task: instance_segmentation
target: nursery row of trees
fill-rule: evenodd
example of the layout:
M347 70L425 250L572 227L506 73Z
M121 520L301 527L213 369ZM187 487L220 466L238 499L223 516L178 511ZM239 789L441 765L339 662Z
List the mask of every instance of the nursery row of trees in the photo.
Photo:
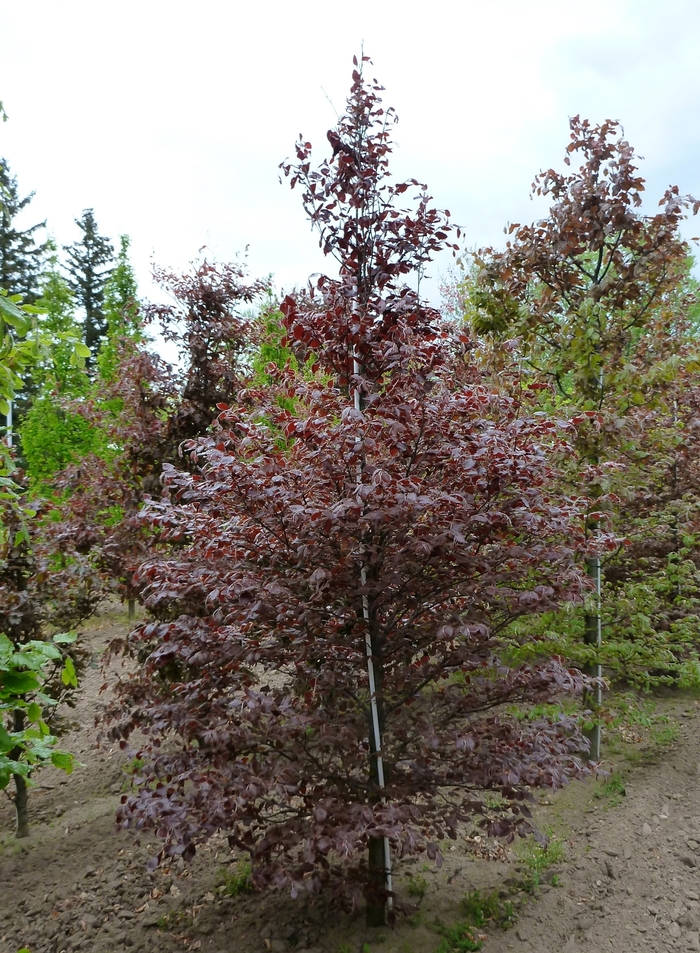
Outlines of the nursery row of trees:
M440 842L477 814L495 835L530 831L527 801L534 786L556 787L587 773L586 756L598 757L603 688L616 681L641 686L698 683L698 421L697 296L679 224L699 204L669 188L654 214L644 214L636 157L617 124L572 120L565 173L541 173L533 188L551 200L547 218L531 226L511 225L505 250L484 249L467 260L442 313L418 297L419 276L442 248L459 252L460 232L417 180L395 182L389 173L395 112L381 104L381 86L365 77L366 59L356 63L346 111L328 137L332 154L319 162L304 138L281 168L338 269L276 302L266 282L247 279L243 266L198 262L186 276L157 271L172 305L137 305L125 246L105 296L109 333L86 369L71 342L70 300L54 292L37 325L67 335L50 360L33 361L38 394L21 430L33 516L22 538L4 538L0 629L16 652L26 640L76 627L107 590L141 602L147 615L117 647L141 663L119 681L106 721L125 747L137 728L145 732L132 789L118 812L121 826L157 831L164 856L192 857L198 844L220 829L251 860L253 883L301 892L329 888L367 901L368 922L380 924L393 900L391 859L420 851L440 862ZM154 326L180 350L178 367L167 366L149 348L147 331ZM568 693L585 696L579 711L564 715L561 702ZM80 639L60 655L73 669L80 660Z

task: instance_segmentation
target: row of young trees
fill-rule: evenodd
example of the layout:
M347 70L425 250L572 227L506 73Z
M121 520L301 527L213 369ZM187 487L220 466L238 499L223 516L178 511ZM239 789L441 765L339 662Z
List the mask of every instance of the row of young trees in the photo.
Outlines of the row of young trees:
M120 253L115 260L111 244L99 235L92 210L86 210L78 223L82 239L67 248L67 264L60 267L53 241L40 238L45 222L23 229L17 221L34 196L20 197L17 184L3 159L0 171L0 411L6 422L0 465L0 744L0 790L13 784L18 836L28 835L28 789L32 772L47 762L70 772L74 759L56 746L65 719L58 718L59 702L71 704L85 656L74 628L91 615L105 590L94 555L72 549L63 553L55 527L60 519L60 490L50 480L73 461L97 449L106 449L105 436L67 405L66 400L82 400L99 386L98 379L114 359L113 348L121 336L135 333L136 286L128 259L128 238L122 238Z
M154 829L163 842L160 856L192 856L198 844L219 830L251 858L254 885L366 897L369 923L382 923L393 899L392 859L421 851L440 862L440 842L475 814L504 838L529 829L527 801L533 786L556 787L587 773L581 718L560 714L522 717L533 705L586 691L587 720L599 716L600 672L644 686L657 679L697 681L698 603L696 298L679 224L692 202L670 189L655 216L640 212L642 182L617 124L573 121L567 159L582 164L565 176L550 170L534 183L551 201L549 217L533 226L513 226L505 251L483 250L453 291L460 312L446 317L420 299L416 285L430 259L461 236L418 181L394 182L389 169L394 112L381 104L381 86L365 77L366 58L356 63L346 112L328 136L333 154L315 165L311 144L302 139L282 169L339 270L274 303L263 281L248 281L241 266L199 263L190 275L157 274L175 303L129 311L125 300L96 366L100 385L58 410L82 422L93 444L75 443L70 465L45 471L36 485L45 517L37 522L37 547L49 547L49 572L114 581L148 613L119 646L141 663L120 681L108 718L112 735L126 746L136 728L146 732L132 794L124 797L118 820L125 827ZM154 357L141 329L156 323L181 349L178 369ZM23 453L32 460L30 430Z

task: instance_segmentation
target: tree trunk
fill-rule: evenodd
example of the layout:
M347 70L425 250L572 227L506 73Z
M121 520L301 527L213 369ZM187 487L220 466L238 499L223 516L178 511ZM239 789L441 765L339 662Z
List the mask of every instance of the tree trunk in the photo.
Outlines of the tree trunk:
M23 776L15 774L13 777L15 785L15 794L14 801L16 813L16 837L21 838L29 836L28 806L28 795L27 782ZM13 731L18 732L24 730L24 711L17 709L13 713Z
M383 707L381 703L381 690L383 679L382 646L374 625L367 595L362 595L362 616L366 627L365 644L367 659L370 699L369 730L370 757L369 776L369 796L371 804L379 803L383 798L385 784L382 745L384 722ZM387 905L391 903L392 882L391 873L391 861L388 842L385 837L370 837L368 847L368 882L366 892L366 923L368 927L385 926ZM363 412L363 400L360 387L356 387L353 394L353 403L356 411ZM367 581L366 567L363 563L360 574L360 581L363 589ZM362 483L364 463L360 462L357 476L358 484ZM356 375L361 374L362 369L357 359L353 359L353 368Z
M128 600L128 619L131 623L135 618L135 601L133 598Z
M14 774L15 789L15 794L14 801L16 813L16 838L29 837L28 802L27 782L23 776Z
M586 613L584 621L584 640L585 644L599 649L601 643L600 568L600 561L598 557L586 561L588 575L593 579L596 587L596 610L591 613ZM585 753L587 758L592 761L600 761L601 751L601 728L599 723L585 732L590 744L589 751ZM584 704L591 708L595 714L601 703L601 691L599 687L592 691L586 692L584 696ZM598 662L585 666L585 674L600 678L602 673L600 664Z
M601 679L602 675L602 668L599 662L602 639L601 608L601 567L600 556L586 559L586 572L593 581L596 595L594 612L586 613L584 620L584 644L595 648L596 662L584 667L585 674ZM599 722L585 733L589 741L589 750L584 754L588 761L599 761L601 756L601 727ZM591 709L598 720L602 700L602 691L599 686L584 695L584 704ZM601 409L603 401L603 373L601 367L597 380L591 387L590 396ZM597 440L586 455L589 465L598 466L601 454ZM598 520L588 520L587 529L591 536L597 536L599 529ZM590 504L594 508L601 491L599 487L594 486Z
M366 926L371 927L384 926L386 922L386 914L388 894L391 888L387 863L387 848L384 837L370 837L368 847L368 875L366 917ZM380 646L375 636L371 637L371 653L375 691L377 698L377 721L379 728L379 739L376 738L375 724L372 714L369 719L370 763L370 784L372 804L382 800L383 777L380 777L378 752L376 742L382 738L384 723L382 707L380 700L383 671Z
M385 856L385 848L384 837L370 837L369 842L368 863L369 879L366 912L366 926L371 927L380 927L386 925L386 906L387 876Z

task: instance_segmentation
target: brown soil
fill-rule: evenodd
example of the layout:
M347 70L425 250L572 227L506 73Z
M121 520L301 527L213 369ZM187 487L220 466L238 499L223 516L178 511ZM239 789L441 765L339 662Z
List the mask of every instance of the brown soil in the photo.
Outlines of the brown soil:
M57 953L79 949L91 953L167 953L191 950L225 953L434 953L441 941L440 927L464 919L459 903L470 890L500 890L503 902L512 902L516 920L508 931L486 923L483 953L504 953L511 950L565 953L584 951L700 950L700 709L692 699L676 697L663 703L678 722L677 737L628 745L619 767L625 779L626 796L604 781L575 785L553 798L542 798L537 817L542 828L557 831L564 846L564 858L540 874L540 885L531 891L521 889L530 872L527 844L519 852L465 837L445 849L445 863L440 870L414 859L394 872L398 893L419 907L411 918L399 917L394 928L366 930L362 914L344 915L318 900L292 900L286 896L223 895L219 887L223 871L234 869L236 862L221 839L203 847L191 866L176 864L147 874L144 863L155 850L114 829L114 811L125 784L123 752L96 746L95 716L101 703L99 657L109 639L124 629L124 617L112 614L87 634L94 656L84 678L73 731L61 741L83 763L70 778L46 769L30 793L31 837L20 841L13 838L13 808L5 798L0 804L0 952L13 953L25 946L33 953Z

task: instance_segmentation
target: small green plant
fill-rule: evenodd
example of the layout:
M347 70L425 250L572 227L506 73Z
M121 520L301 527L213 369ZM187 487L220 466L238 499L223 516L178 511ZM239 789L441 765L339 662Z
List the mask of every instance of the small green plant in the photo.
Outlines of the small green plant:
M469 920L474 926L481 927L489 920L496 918L498 916L500 907L498 894L494 892L489 894L482 893L479 889L473 890L464 897L460 905L462 910Z
M122 791L127 791L131 784L131 779L138 774L138 773L144 765L144 760L137 757L132 757L127 763L123 765L122 770L125 777L122 786Z
M564 859L564 847L562 841L551 835L545 844L538 843L533 840L527 841L519 852L521 859L527 870L527 874L523 882L523 889L533 893L540 885L542 872Z
M626 794L626 789L623 777L618 773L612 773L606 781L598 784L594 792L594 797L599 798L608 798L610 806L617 806Z
M484 937L479 931L488 924L493 924L505 930L515 922L515 915L513 904L509 901L502 902L497 892L486 893L476 889L465 895L460 905L466 918L449 928L437 925L444 938L435 953L468 953L481 950Z
M253 889L252 880L252 870L249 863L241 860L240 859L232 870L221 869L219 879L219 891L224 895L233 897L251 893Z
M679 734L679 730L676 724L670 723L665 726L652 731L651 738L652 742L658 746L666 746L671 744L677 740Z
M502 795L496 792L488 791L481 792L481 799L485 807L489 809L498 809L504 806L505 801Z
M471 924L464 922L455 925L449 928L443 928L444 937L435 953L470 953L481 950L483 943L481 936L477 933L475 927Z
M170 931L177 928L181 928L191 926L193 921L191 916L185 910L174 910L164 914L157 920L156 925L159 930L166 931Z
M460 906L468 921L476 927L484 927L487 922L491 922L502 928L508 928L515 920L513 905L510 901L502 902L496 890L488 893L475 889L465 896L461 902Z
M421 875L413 875L408 878L407 885L407 890L409 895L422 899L425 895L428 885L427 879Z
M6 789L14 778L16 795L13 799L17 817L17 837L29 836L29 828L27 804L27 790L32 772L44 764L50 764L70 774L74 765L73 755L55 748L56 739L51 733L44 715L44 709L58 703L44 691L53 668L60 676L63 685L77 687L75 666L70 655L64 655L61 646L71 644L76 640L76 633L55 634L51 641L31 640L16 646L4 633L0 633L0 790Z

